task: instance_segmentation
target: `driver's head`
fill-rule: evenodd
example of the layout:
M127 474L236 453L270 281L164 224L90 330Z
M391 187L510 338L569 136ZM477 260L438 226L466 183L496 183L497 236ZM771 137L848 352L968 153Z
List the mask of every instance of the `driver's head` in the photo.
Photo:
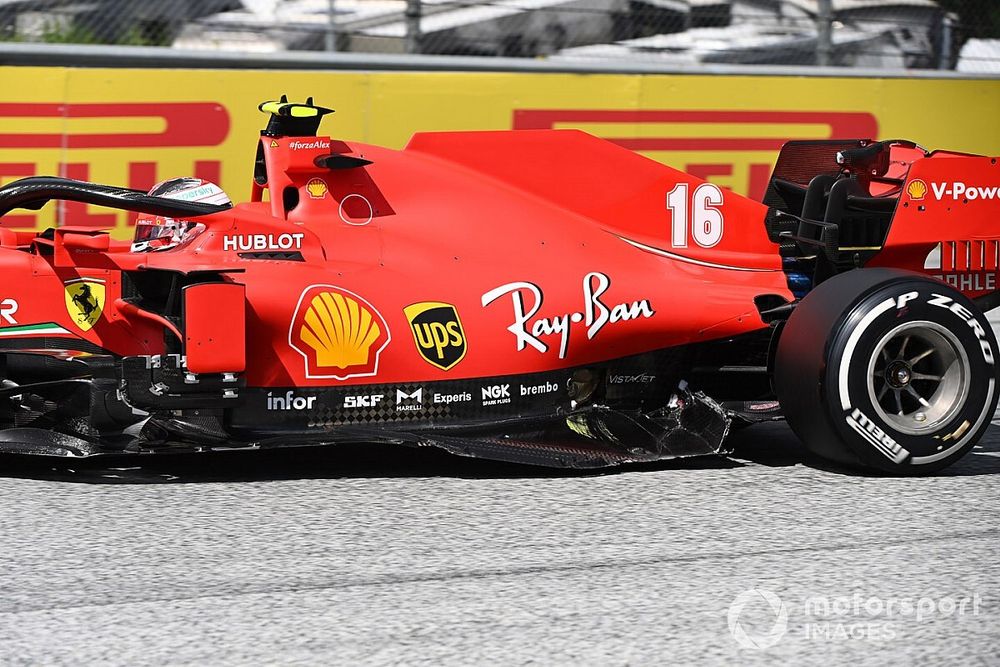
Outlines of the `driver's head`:
M171 199L219 205L231 206L232 202L226 194L218 185L202 179L190 177L184 177L165 180L153 186L149 191L148 195Z
M165 250L175 247L193 238L202 225L186 220L148 214L139 214L136 221L135 233L131 249L135 252L145 252ZM168 199L231 206L232 202L220 187L210 182L196 178L176 178L160 182L150 189L149 195Z
M175 247L185 240L185 235L197 225L193 222L161 216L154 216L146 214L140 214L136 221L136 225L132 248L132 252L141 252L163 250Z

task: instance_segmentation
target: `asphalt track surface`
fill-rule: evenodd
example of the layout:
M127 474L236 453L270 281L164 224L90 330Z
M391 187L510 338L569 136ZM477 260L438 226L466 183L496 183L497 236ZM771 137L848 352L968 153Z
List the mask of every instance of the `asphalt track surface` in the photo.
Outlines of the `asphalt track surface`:
M975 452L935 477L913 479L871 477L835 470L807 457L783 424L765 424L735 434L736 456L664 463L601 474L569 474L454 458L433 451L353 447L301 452L226 453L162 460L140 467L41 466L4 460L0 475L0 665L489 665L811 664L1000 664L1000 425L995 425Z

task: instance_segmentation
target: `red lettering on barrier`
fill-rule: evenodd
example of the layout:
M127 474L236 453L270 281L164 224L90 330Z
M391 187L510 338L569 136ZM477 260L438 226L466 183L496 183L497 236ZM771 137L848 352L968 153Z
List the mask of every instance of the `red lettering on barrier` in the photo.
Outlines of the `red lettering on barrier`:
M77 118L159 118L166 124L162 132L83 133L0 133L0 144L7 148L107 148L136 147L217 146L225 140L230 130L230 117L225 107L216 102L198 102L184 103L164 102L164 103L76 104L0 103L0 120L12 118L37 118L41 117L70 119Z
M128 166L128 188L147 191L153 187L156 183L156 172L157 164L154 162L130 162Z
M704 164L692 163L685 166L685 171L698 178L709 181L711 176L731 176L733 173L733 164Z
M0 134L0 146L10 149L39 149L205 147L219 146L227 137L230 130L230 118L225 106L215 102L164 102L160 103L91 103L71 104L49 103L0 103L0 121L6 121L5 127L17 127L17 118L51 118L55 121L82 118L114 118L127 131L129 120L159 120L163 125L163 130L150 132L81 133L65 132L40 133L8 131ZM96 227L115 227L117 213L89 213L86 205L74 202L59 202L56 217L57 223ZM144 161L128 163L128 187L147 191L157 180L157 162ZM221 162L217 160L203 160L194 162L194 172L197 177L217 183L221 180ZM36 175L37 165L33 163L10 163L0 165L0 177L21 177ZM60 164L59 171L65 177L88 181L89 163ZM11 227L36 227L37 215L5 215L0 225ZM134 223L135 214L129 214L128 223Z
M78 202L59 201L57 212L57 224L61 226L65 225L84 226L106 229L116 227L117 215L111 213L93 214L88 212L86 204ZM74 163L72 164L60 164L60 174L64 177L87 182L89 175L89 165L85 163Z
M17 178L33 176L36 174L36 165L33 163L0 163L0 178L13 177ZM4 216L0 221L0 226L14 228L28 228L35 227L37 223L37 218L35 214L9 214Z
M642 124L678 124L718 126L718 136L688 137L654 136L650 137L604 136L607 140L634 151L675 151L698 152L721 151L778 151L787 140L798 139L878 138L879 128L875 115L865 112L662 110L521 109L513 111L513 129L551 129L559 125L577 125L594 123L631 125ZM758 201L762 200L768 186L772 164L749 164L747 195ZM781 136L750 137L726 136L727 125L774 125L782 127ZM733 175L735 164L688 164L685 170L700 178ZM827 129L821 137L797 129L806 126L820 126Z
M147 191L157 182L156 171L157 166L155 162L130 162L128 166L128 188ZM127 217L127 224L131 226L134 225L138 214L134 212L128 212Z
M514 110L513 129L550 129L559 124L611 123L634 124L641 123L710 124L723 126L729 124L772 124L786 126L787 132L781 132L785 136L764 137L604 137L617 144L635 151L720 151L724 150L753 151L779 150L787 140L798 138L876 138L878 133L877 119L868 112L800 112L776 111L658 110L596 110L574 109L532 110ZM826 137L803 137L795 133L795 125L822 125L828 129Z
M748 192L748 196L756 201L763 201L770 179L772 169L772 165L768 164L750 164Z
M220 184L222 179L221 170L221 162L216 160L210 160L206 161L196 161L194 164L194 173L195 177L211 182L215 184Z

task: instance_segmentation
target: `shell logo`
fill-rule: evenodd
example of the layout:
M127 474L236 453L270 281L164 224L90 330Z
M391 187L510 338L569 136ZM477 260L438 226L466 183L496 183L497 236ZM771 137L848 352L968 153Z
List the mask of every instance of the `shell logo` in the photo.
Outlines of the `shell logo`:
M927 184L921 179L914 179L907 185L907 193L912 200L923 200L928 192Z
M300 297L293 316L289 334L289 345L304 357L306 379L344 379L377 375L379 356L391 340L389 329L382 315L365 299L345 289L330 285L314 285L305 289Z
M328 191L328 187L324 180L317 178L313 178L308 181L306 185L306 191L309 197L315 199L323 199L326 195Z

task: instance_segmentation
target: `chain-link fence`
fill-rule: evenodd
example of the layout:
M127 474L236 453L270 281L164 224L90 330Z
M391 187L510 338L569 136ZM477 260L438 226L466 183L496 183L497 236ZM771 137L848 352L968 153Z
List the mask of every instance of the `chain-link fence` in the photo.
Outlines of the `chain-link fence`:
M717 64L821 65L889 69L918 68L1000 73L1000 2L993 0L158 0L0 0L0 38L8 41L171 46L188 49L270 52L296 50L407 54L412 53L523 57L576 62L615 61L674 66Z

